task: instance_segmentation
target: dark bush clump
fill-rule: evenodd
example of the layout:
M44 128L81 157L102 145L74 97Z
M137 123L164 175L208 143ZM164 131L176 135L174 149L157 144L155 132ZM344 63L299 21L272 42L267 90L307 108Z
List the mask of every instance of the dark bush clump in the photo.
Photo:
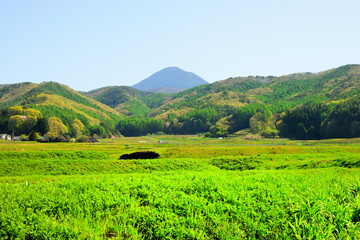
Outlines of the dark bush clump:
M157 153L153 151L141 151L139 152L135 152L127 154L124 154L120 156L120 159L153 159L160 158L160 154Z

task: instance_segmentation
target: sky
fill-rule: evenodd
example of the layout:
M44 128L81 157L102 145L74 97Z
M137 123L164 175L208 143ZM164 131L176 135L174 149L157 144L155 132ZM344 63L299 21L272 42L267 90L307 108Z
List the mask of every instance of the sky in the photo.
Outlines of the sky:
M250 1L238 0L135 0L131 1L117 0L31 0L0 0L0 84L53 81L61 83L80 91L87 91L106 86L130 86L137 83L165 67L176 66L186 71L193 72L209 82L213 82L231 77L244 76L278 76L298 72L318 72L348 64L360 64L360 0L254 0Z

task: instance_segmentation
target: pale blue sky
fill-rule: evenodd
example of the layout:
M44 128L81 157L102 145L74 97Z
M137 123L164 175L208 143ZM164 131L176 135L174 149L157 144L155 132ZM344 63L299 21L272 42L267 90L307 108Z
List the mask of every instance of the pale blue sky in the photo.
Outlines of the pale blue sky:
M238 76L259 75L280 75L307 71L316 72L351 63L360 64L360 1L356 0L286 0L255 0L251 1L219 0L145 0L122 1L60 0L0 0L0 83L56 81L67 85L77 90L86 91L105 86L120 85L132 85L167 66L176 66L195 73L210 82Z

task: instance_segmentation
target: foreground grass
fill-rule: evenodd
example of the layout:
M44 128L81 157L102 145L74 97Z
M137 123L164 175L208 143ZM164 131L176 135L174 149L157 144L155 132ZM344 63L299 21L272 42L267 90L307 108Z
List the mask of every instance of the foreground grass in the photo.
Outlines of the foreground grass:
M283 145L243 145L240 139L232 143L214 139L207 141L195 136L162 136L167 144L159 144L155 136L149 137L109 140L100 144L88 144L62 143L52 144L0 142L0 239L217 239L360 239L360 146L355 140L336 140L326 144L316 142L310 146L297 146L295 142L288 141ZM121 154L140 150L155 150L161 154L161 159L145 160L118 160ZM330 145L337 141L352 144L346 146Z
M162 171L193 170L202 171L212 169L241 170L259 170L282 169L306 169L336 167L356 168L360 167L360 155L355 153L304 154L297 153L295 154L258 154L250 156L245 155L235 156L228 156L214 157L210 159L198 158L165 158L146 160L124 160L114 159L105 153L96 151L59 151L37 152L32 151L24 152L19 152L12 151L8 152L0 152L0 177L10 177L36 175L73 175L135 173L148 173L156 171ZM211 148L207 151L212 152Z
M259 154L251 156L240 156L236 157L232 156L226 156L213 158L210 162L211 164L220 168L220 169L233 170L239 170L282 169L311 169L316 168L339 167L356 168L360 167L360 154L339 153L341 154Z
M308 239L357 238L360 234L360 186L358 169L329 168L311 170L227 171L222 170L197 172L192 171L160 172L145 174L100 175L88 177L53 177L50 183L46 177L30 178L26 182L24 177L19 177L16 183L1 183L0 188L0 238L5 239L62 239L66 238L83 239L123 238L144 239L262 239Z

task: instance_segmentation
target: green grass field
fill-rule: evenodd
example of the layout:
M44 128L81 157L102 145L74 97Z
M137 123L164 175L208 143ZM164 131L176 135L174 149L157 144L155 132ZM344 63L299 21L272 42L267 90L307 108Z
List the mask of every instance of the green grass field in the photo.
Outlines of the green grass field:
M148 136L136 138L106 139L97 144L73 143L0 142L0 239L230 239L360 239L360 139L340 139L321 141L292 141L283 139L277 140L245 141L240 138L206 139L196 136ZM119 160L120 154L151 149L161 154L161 159L145 160Z

